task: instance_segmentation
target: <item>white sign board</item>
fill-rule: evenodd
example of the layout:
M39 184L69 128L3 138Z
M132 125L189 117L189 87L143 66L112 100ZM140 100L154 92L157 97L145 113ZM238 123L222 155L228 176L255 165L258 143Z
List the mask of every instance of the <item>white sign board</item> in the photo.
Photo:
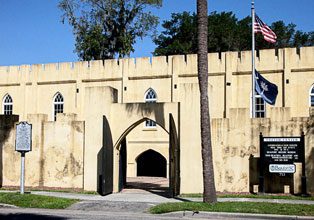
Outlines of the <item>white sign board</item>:
M32 125L27 123L28 122L20 122L16 127L16 143L15 150L21 152L26 152L31 151L32 139L31 141L32 131Z
M269 172L272 173L295 173L296 169L296 166L293 164L270 164L269 167Z

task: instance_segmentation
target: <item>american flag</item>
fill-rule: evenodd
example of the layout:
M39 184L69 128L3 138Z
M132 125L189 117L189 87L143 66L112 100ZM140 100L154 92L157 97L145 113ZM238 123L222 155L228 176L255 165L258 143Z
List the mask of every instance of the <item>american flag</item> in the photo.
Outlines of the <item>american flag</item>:
M275 43L277 38L276 34L264 23L257 15L255 15L254 30L255 33L262 33L266 41L271 43Z

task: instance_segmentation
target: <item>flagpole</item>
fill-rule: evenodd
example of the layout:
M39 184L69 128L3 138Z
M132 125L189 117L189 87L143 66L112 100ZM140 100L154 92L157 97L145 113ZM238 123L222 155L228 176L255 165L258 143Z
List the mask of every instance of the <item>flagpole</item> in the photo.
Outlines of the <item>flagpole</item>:
M252 13L252 103L251 101L252 105L251 107L252 109L252 118L255 118L255 35L254 31L255 15L254 0L252 0L251 15Z

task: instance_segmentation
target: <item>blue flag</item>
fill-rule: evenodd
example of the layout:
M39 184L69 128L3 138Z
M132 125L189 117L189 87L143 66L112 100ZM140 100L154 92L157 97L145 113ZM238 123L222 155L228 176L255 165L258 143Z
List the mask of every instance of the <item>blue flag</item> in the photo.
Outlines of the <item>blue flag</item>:
M258 94L262 97L264 101L272 105L276 104L275 103L278 92L278 89L276 85L270 82L263 77L262 77L260 73L258 73L255 69L255 89Z

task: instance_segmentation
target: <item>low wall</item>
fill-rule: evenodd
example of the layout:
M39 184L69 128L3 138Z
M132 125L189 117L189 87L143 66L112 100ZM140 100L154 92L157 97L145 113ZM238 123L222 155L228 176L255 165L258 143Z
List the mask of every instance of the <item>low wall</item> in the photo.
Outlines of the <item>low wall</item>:
M290 117L290 108L271 108L268 114L270 118L248 118L249 109L244 108L230 109L230 118L212 118L212 139L216 189L221 192L248 192L252 190L252 184L257 185L256 179L257 167L250 167L250 158L259 156L259 135L261 131L264 136L300 136L301 132L305 132L305 151L307 186L307 192L314 194L314 183L310 180L314 179L314 117L312 113L310 117ZM95 176L88 181L93 182L97 180L93 169L84 166L85 142L85 122L77 121L74 114L64 114L58 115L56 123L47 121L47 115L28 115L28 121L33 127L32 133L33 147L32 151L26 154L26 170L25 183L26 187L47 188L57 188L86 189L83 185L83 176ZM0 186L7 187L13 186L18 188L20 175L20 154L15 151L15 125L19 120L19 116L0 116L0 161ZM201 193L202 187L201 150L198 144L199 139L192 134L199 134L197 129L192 129L189 134L181 133L181 193ZM297 163L297 171L294 175L290 192L299 193L301 189L300 182L300 165ZM283 186L275 180L275 184L284 191ZM181 128L185 124L181 120ZM88 188L89 191L97 188Z
M290 108L271 108L269 114L271 118L259 118L251 119L247 117L249 109L231 109L230 114L230 118L222 119L212 119L212 131L214 154L215 179L217 191L240 192L249 192L250 174L249 170L250 168L249 162L250 156L259 157L259 135L261 131L264 136L284 136L288 137L295 136L301 136L302 130L305 134L305 155L307 183L307 189L309 193L314 193L314 185L313 181L314 177L314 116L309 117L299 118L290 117ZM294 182L290 191L296 193L300 193L301 174L298 168L294 176L292 182ZM277 188L281 188L284 193L283 185L281 186L279 182L274 181L272 184L278 184ZM297 164L297 168L301 167ZM255 174L254 177L259 176Z
M59 115L56 122L47 122L47 115L35 114L37 115L28 115L28 121L32 126L32 151L27 153L25 157L25 186L35 188L60 188L83 189L83 169L84 163L83 159L84 147L84 122L74 120L76 116L63 114ZM18 187L20 184L20 153L15 151L15 137L16 133L15 129L18 122L18 116L0 116L1 152L2 167L0 175L2 179L1 184L4 187Z

